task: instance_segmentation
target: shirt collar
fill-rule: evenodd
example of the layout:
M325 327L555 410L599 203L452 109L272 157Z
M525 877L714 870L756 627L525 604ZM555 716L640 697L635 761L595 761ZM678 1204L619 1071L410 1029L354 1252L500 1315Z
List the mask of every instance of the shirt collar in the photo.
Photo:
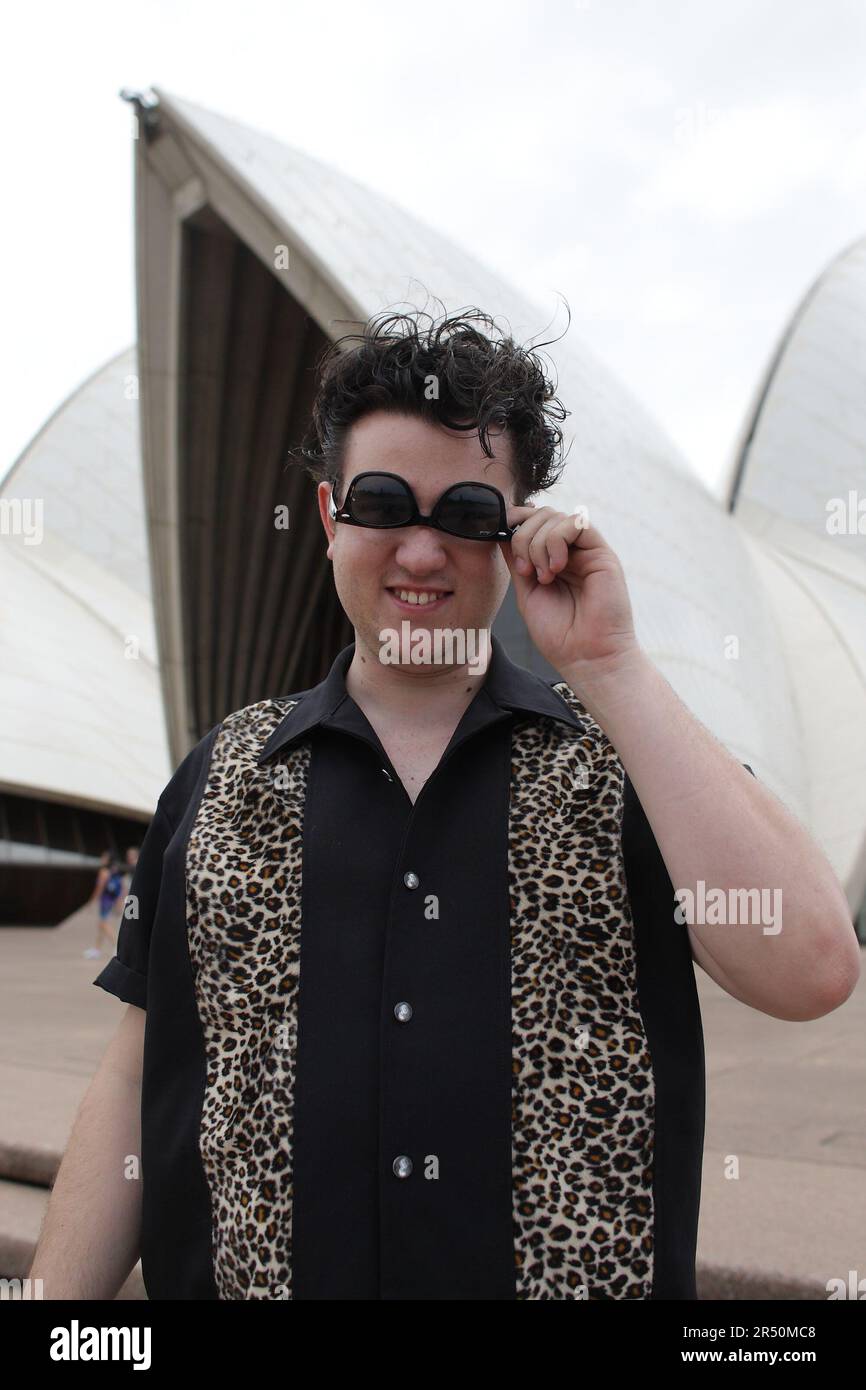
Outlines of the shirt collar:
M535 714L557 720L582 732L586 724L552 688L552 684L511 661L499 639L491 632L491 657L485 681L473 700L473 705L483 693L501 710ZM300 694L288 697L298 701L271 733L260 750L257 760L258 766L332 716L344 701L351 701L345 686L345 673L353 657L355 646L353 641L338 653L326 677L319 684Z

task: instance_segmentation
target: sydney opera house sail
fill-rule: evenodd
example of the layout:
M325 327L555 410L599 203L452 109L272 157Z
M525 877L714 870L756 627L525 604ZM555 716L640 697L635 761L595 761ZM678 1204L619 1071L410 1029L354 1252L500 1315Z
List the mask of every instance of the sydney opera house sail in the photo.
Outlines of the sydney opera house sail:
M88 897L101 851L118 853L139 842L157 797L171 771L160 689L151 601L139 445L136 352L124 351L91 376L57 409L9 471L0 490L0 922L56 921Z
M761 588L772 610L784 653L784 671L795 708L799 736L794 752L808 793L803 815L846 885L852 905L863 902L866 891L863 812L866 805L866 407L866 237L841 252L815 281L790 319L748 414L734 461L730 505L742 531L750 537Z

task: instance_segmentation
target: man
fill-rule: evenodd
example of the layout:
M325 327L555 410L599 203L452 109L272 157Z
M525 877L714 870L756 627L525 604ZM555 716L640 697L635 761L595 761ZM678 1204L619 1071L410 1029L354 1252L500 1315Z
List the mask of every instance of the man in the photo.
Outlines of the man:
M703 1130L703 1052L693 959L735 997L782 1020L814 1019L843 1003L859 975L859 952L845 897L824 855L787 810L690 715L637 642L622 565L594 524L527 501L555 480L556 402L537 356L477 328L493 321L474 313L424 328L420 315L373 320L352 350L333 350L322 365L309 461L338 595L356 634L317 687L233 711L191 750L162 794L142 849L116 955L95 981L147 1017L143 1064L139 1019L129 1022L88 1103L106 1130L109 1154L97 1155L81 1122L66 1155L33 1271L51 1296L110 1296L140 1250L149 1297L244 1299L692 1299ZM780 889L784 929L703 922L694 907L678 918L673 886L697 894L700 882L715 890ZM511 581L532 641L561 678L550 684L514 665L489 631ZM76 1238L60 1231L72 1194L108 1247L86 1277L70 1271ZM112 1167L130 1147L141 1096L143 1196L119 1195ZM468 644L442 660L445 630Z

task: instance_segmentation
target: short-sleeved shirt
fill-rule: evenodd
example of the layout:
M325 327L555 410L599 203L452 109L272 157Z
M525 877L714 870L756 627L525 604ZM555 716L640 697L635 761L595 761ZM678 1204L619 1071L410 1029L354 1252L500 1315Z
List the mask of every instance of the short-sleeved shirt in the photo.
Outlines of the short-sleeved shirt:
M252 704L227 716L191 749L164 790L142 846L120 929L117 952L94 983L147 1011L142 1077L142 1269L150 1299L693 1299L704 1116L704 1043L687 929L674 919L674 890L645 814L614 747L566 683L545 681L514 664L494 636L489 670L414 805L367 718L345 689L352 643L313 689Z

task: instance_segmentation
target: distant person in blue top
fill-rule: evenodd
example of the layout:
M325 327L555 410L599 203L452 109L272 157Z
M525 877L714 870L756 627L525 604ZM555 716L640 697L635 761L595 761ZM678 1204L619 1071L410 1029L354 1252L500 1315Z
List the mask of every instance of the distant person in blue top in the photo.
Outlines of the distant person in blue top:
M101 945L103 936L107 939L113 953L115 946L115 936L109 924L118 904L125 896L124 880L128 874L131 878L138 855L137 847L126 850L125 863L114 858L109 850L102 853L93 893L89 902L98 902L97 931L96 945L83 951L86 958L96 958L102 955Z

